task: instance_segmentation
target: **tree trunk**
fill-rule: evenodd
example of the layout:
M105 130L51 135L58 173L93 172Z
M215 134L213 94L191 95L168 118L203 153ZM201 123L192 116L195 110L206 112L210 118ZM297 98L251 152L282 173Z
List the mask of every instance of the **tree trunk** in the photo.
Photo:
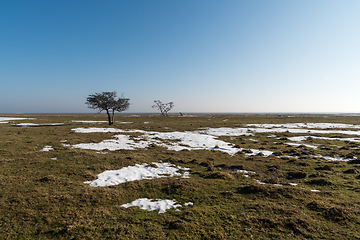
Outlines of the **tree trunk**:
M112 117L111 121L112 119L112 125L114 122L114 112L116 111L112 110Z
M108 117L109 126L110 125L114 124L113 123L111 120L111 116L108 110L106 110Z

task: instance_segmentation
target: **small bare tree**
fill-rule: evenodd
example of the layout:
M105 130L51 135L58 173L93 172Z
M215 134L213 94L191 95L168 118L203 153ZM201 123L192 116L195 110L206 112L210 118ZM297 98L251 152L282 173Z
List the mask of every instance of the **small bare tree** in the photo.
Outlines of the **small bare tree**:
M114 115L115 111L121 112L126 110L128 109L130 104L129 101L130 99L125 98L124 99L122 95L121 98L117 98L117 94L115 90L114 92L103 92L99 93L91 94L87 97L87 99L86 103L90 109L95 109L99 111L100 114L102 111L106 111L108 117L109 125L112 125L114 122Z
M156 109L160 110L162 116L168 116L168 112L174 107L174 103L173 102L165 103L165 104L163 103L159 100L154 100L155 103L156 104L151 107L154 108L158 108Z

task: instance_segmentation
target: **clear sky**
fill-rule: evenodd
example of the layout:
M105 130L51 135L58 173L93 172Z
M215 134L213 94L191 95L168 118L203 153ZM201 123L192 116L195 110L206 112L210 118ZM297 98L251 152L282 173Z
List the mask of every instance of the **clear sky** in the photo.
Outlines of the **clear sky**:
M131 105L128 112L153 112L153 100L175 103L174 112L360 112L360 0L176 0L10 0L0 0L0 113L71 113L94 112L85 105L86 97L90 94L105 91L116 91L130 99Z

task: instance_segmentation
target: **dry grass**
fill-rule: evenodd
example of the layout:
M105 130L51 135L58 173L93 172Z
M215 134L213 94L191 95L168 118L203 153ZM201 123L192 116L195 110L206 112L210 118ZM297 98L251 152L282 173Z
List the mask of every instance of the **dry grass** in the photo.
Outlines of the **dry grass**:
M267 158L259 156L246 157L244 153L233 156L216 151L172 151L156 146L147 149L117 151L100 154L91 150L73 149L63 146L61 140L67 140L67 144L96 142L112 138L112 133L86 134L74 133L71 129L77 127L107 127L106 123L101 124L75 123L71 120L106 120L103 115L41 115L35 120L22 121L39 123L64 122L64 126L18 127L0 123L0 239L233 239L302 239L306 238L325 239L359 239L360 210L359 166L343 162L331 162L309 156L318 154L346 156L350 154L360 157L359 150L354 148L360 144L333 140L307 139L306 143L323 145L325 150L286 146L287 138L296 135L289 133L276 134L280 139L268 138L266 133L250 137L259 141L253 142L247 136L218 138L248 149L263 149L300 156L296 158L271 156ZM113 127L125 129L141 129L151 131L189 131L207 127L240 127L247 123L333 122L357 124L360 119L355 117L347 117L312 115L298 115L293 118L275 115L200 115L196 117L164 117L145 115L137 118L120 115L114 120L133 124L115 123ZM96 178L98 173L140 163L149 163L158 161L169 162L191 169L191 179L164 178L129 182L116 186L95 188L82 183ZM181 208L181 212L170 210L163 214L141 210L135 207L125 209L120 205L144 197L155 199L175 199L181 204L191 201L195 205ZM249 177L231 170L235 168L257 172ZM55 151L43 152L39 151L46 145L51 145ZM265 185L257 184L254 179L269 183ZM292 187L289 182L299 184ZM321 192L310 192L314 188Z

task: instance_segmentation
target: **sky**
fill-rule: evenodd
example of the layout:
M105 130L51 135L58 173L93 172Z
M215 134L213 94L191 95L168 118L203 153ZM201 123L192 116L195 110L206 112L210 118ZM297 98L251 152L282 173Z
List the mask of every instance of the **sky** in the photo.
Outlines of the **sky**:
M155 100L174 102L175 106L171 112L230 112L234 113L271 112L360 112L360 5L359 0L225 0L106 0L31 0L0 0L0 113L81 113L96 112L85 105L87 95L107 91L117 91L118 95L130 98L131 105L127 112L155 112L152 106Z

